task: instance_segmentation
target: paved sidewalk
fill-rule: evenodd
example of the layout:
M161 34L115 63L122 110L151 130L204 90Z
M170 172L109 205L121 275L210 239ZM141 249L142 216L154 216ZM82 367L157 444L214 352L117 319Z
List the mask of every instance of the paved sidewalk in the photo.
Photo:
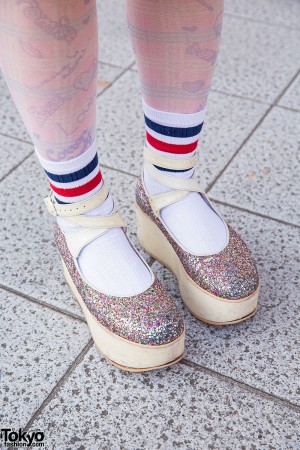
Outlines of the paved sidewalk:
M300 185L299 180L300 70L300 2L296 0L227 0L223 40L204 131L201 137L199 171L201 183L220 210L246 241L256 257L262 283L259 312L249 322L227 327L214 327L198 322L183 308L174 276L146 255L147 260L176 299L187 323L187 343L185 360L169 369L142 374L125 373L110 365L95 350L84 318L63 279L59 258L53 243L52 219L45 210L42 199L47 193L47 182L34 157L32 145L2 79L0 83L0 204L1 212L0 253L1 368L0 377L0 427L44 431L46 450L135 450L140 449L221 450L300 449L299 316ZM129 225L130 234L138 247L133 209L135 181L141 166L144 134L142 112L135 67L122 12L124 3L119 0L102 0L99 10L101 44L99 69L98 130L101 162L105 177Z

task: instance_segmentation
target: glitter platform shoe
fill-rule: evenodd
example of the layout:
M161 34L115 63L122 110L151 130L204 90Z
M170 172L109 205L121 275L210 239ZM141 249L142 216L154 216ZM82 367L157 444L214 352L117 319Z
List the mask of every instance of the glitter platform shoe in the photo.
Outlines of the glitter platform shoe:
M152 178L161 184L171 188L169 192L151 196L147 195L142 176L138 181L136 191L136 206L138 233L139 240L145 251L165 266L170 269L177 279L183 301L193 315L204 322L217 325L221 325L239 322L247 319L254 315L257 309L259 286L259 279L255 263L245 243L215 210L204 193L201 193L197 182L194 178L188 179L177 178L155 168L154 166L177 170L184 170L194 167L196 160L195 156L188 159L173 159L159 156L145 147L144 152L145 165ZM195 255L185 250L166 227L161 219L160 212L162 208L183 198L190 192L198 192L223 221L227 231L227 243L224 249L219 253L210 255Z
M55 224L55 238L61 257L65 277L67 282L83 311L95 343L100 353L113 364L125 370L134 371L145 371L170 365L177 362L183 357L185 332L184 324L173 300L153 274L141 256L139 255L152 274L152 280L148 289L131 297L119 297L108 295L97 290L86 281L80 271L77 260L80 252L85 245L103 234L109 229L115 227L125 227L124 221L118 212L113 211L111 215L103 217L87 216L80 215L93 209L104 201L107 195L105 184L100 192L88 200L72 204L58 204L52 192L45 200L48 210L54 216L62 216L71 223L80 226L74 231L63 233L59 226Z

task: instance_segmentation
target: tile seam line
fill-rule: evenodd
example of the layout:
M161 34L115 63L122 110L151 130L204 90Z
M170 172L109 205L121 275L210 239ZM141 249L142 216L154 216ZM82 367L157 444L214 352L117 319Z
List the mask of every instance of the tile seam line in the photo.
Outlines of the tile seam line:
M228 92L223 91L218 89L211 88L210 92L218 93L223 95L239 99L247 101L251 101L251 102L263 105L270 106L272 105L272 103L265 101L258 100L258 99L245 96Z
M31 141L28 141L15 136L13 136L9 134L3 133L0 130L0 135L4 137L13 139L18 141L22 143L25 143L29 145L33 145ZM11 96L9 101L12 101Z
M210 200L214 202L215 203L225 206L227 206L240 211L243 212L249 213L256 216L266 219L274 221L278 223L292 227L298 229L300 228L300 225L299 225L282 220L271 216L265 215L259 212L258 212L248 209L229 203L210 197Z
M300 407L297 405L286 400L268 393L264 391L232 378L188 360L184 359L179 364L183 365L192 369L200 371L213 378L220 380L225 383L239 387L241 390L250 392L261 398L266 399L274 403L285 407L298 413L300 413ZM87 353L93 347L93 341L91 337L88 342L69 367L38 408L33 414L25 426L23 431L28 431L32 425L41 415L47 406L58 393L68 379L77 367L83 360Z
M111 67L119 69L124 69L129 66L127 66L118 65L111 63L110 63L101 59L100 57L98 60L98 62L101 64Z
M17 290L4 285L0 282L0 288L4 291L8 292L22 298L40 306L43 307L47 308L51 310L69 317L70 318L74 319L86 324L86 320L82 317L76 314L75 314L51 304L41 300L39 300L29 295Z
M183 359L178 363L180 364L198 371L200 371L212 377L231 385L237 386L242 390L252 393L261 398L266 399L281 406L283 406L300 414L300 406L281 397L271 394L260 389L238 380L223 374L214 370L201 365L187 359Z
M300 67L296 72L295 74L287 85L281 92L277 97L273 103L273 106L277 106L279 102L285 94L289 88L294 82L296 80L300 73Z
M102 164L100 160L100 168L101 167L105 167L107 169L124 174L124 175L128 175L135 178L138 178L138 175L125 171L124 170L113 167L106 164ZM101 160L101 148L99 152L100 154L100 158Z
M300 109L297 109L285 106L284 105L276 104L276 107L279 108L286 110L291 112L300 113Z
M215 178L208 186L206 190L208 194L214 186L235 158L239 153L244 146L250 139L252 136L260 126L271 111L272 110L274 106L270 105L253 128L242 142L235 152Z
M300 72L299 68L289 82L275 99L273 103L270 105L250 132L243 141L223 168L215 178L208 186L206 190L207 193L211 191L211 190L235 158L239 153L244 146L250 139L256 131L261 125L267 117L271 111L275 108L280 100L285 94L288 89L298 76Z
M126 73L131 69L135 62L134 60L133 62L122 70L112 82L112 83L105 87L97 96L96 102L108 89L112 88L117 81Z
M289 27L288 25L275 23L255 19L251 17L242 16L237 14L230 13L224 12L224 16L225 16L238 19L247 21L259 24L266 25L273 27L286 29L296 31L300 31L300 28L296 27Z
M1 183L17 169L28 159L34 154L34 150L33 150L16 165L11 168L0 180L0 184Z
M73 361L71 364L56 384L45 399L43 400L41 404L33 414L25 426L23 431L29 431L33 423L40 417L44 410L47 406L57 394L74 371L77 367L83 360L86 355L93 345L93 340L91 337L88 342Z

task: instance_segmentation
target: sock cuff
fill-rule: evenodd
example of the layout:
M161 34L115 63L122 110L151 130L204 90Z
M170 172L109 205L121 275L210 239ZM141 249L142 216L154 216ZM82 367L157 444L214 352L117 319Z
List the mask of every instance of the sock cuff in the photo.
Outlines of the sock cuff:
M143 99L143 108L145 116L152 121L158 124L171 127L176 127L185 128L194 127L198 126L203 123L206 111L206 107L200 111L195 113L187 114L183 114L157 110L147 105Z
M37 149L35 147L36 154L38 158L41 165L46 172L53 173L59 175L70 174L84 168L97 159L97 163L98 165L97 146L96 140L95 138L90 147L83 153L77 157L73 159L66 161L49 161L42 158L38 153Z
M56 199L59 203L73 203L85 200L98 192L103 187L103 182L98 160L96 140L94 140L91 146L82 154L75 158L68 161L55 162L45 160L37 154L39 160L50 182L50 187L53 191Z

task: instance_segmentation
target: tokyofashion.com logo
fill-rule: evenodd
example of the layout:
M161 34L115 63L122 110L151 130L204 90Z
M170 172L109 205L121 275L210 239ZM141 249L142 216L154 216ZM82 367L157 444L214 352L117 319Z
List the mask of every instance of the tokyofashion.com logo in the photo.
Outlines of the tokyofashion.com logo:
M8 448L17 448L24 447L30 448L35 447L40 448L44 447L44 433L40 431L32 431L34 432L23 431L21 427L17 430L13 428L0 428L0 439L2 440L2 444Z

